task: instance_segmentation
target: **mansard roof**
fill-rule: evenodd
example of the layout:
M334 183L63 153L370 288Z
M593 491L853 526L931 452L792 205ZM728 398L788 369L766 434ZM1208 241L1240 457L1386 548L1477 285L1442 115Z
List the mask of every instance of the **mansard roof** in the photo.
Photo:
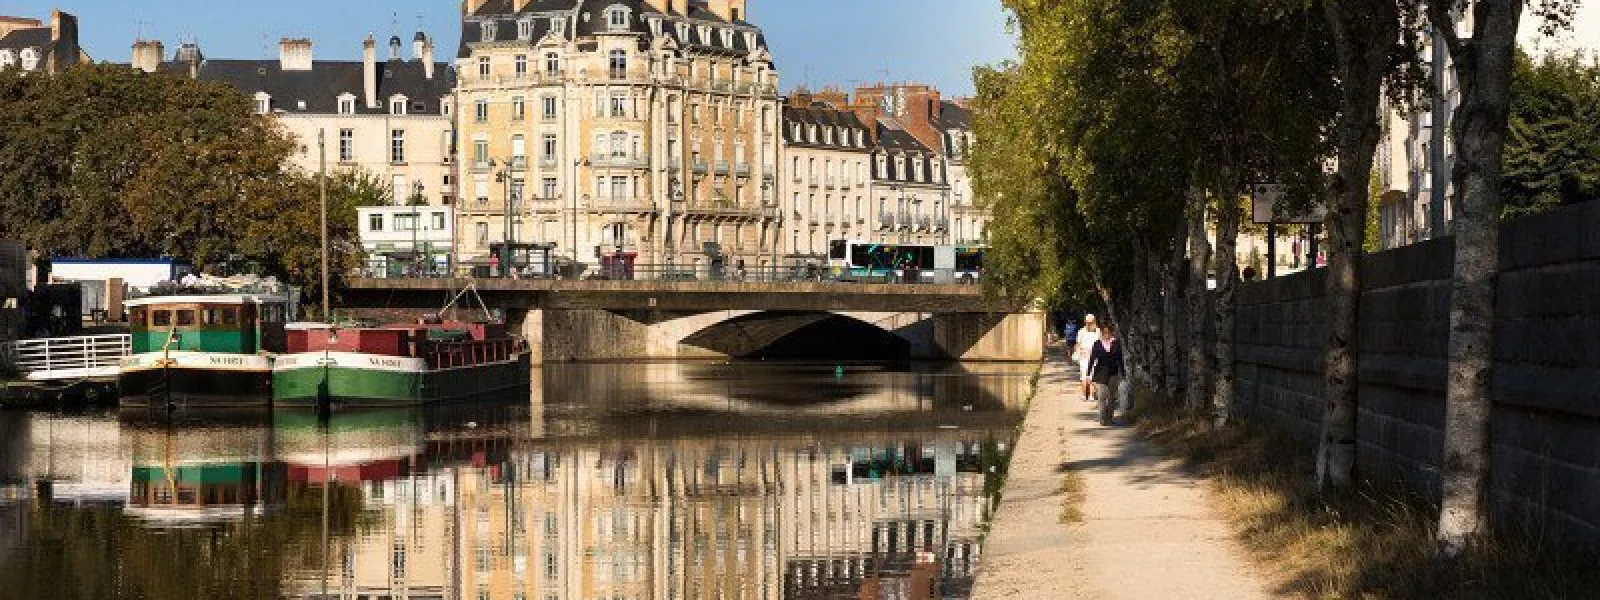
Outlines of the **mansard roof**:
M784 125L782 132L785 143L797 147L863 152L869 152L871 147L858 147L854 145L853 138L848 139L838 136L833 144L825 143L820 135L817 142L813 143L803 134L796 137L792 124L800 124L807 126L829 126L852 132L860 130L865 138L867 127L854 112L835 108L823 102L815 102L807 107L785 106L783 111Z
M767 41L760 29L743 20L731 22L722 18L701 5L692 2L688 15L663 13L641 0L533 0L520 11L513 10L512 0L490 0L464 20L458 58L469 58L472 45L481 43L518 42L536 44L550 33L552 19L564 17L569 32L577 38L612 33L605 20L606 9L621 5L631 11L633 16L625 33L638 34L647 45L656 41L648 20L657 19L662 21L660 37L672 39L681 48L692 51L744 56L767 48ZM496 22L493 39L483 40L482 22ZM517 23L525 19L531 21L531 35L525 38L519 35ZM730 28L736 31L730 43L725 43L719 31ZM689 23L686 35L678 35L677 23ZM745 33L756 33L755 43L751 44L745 37ZM711 26L710 35L703 36L699 26Z
M379 108L369 110L364 103L364 63L360 61L314 61L311 71L285 71L278 60L207 60L201 61L197 79L228 83L246 94L265 93L271 97L273 108L287 113L324 114L338 113L338 97L348 93L356 98L355 114L386 114L389 109L387 99L395 95L404 95L408 100L407 113L417 115L443 115L441 100L452 93L456 75L448 63L436 63L432 79L427 78L421 62L394 60L377 63ZM189 64L181 62L168 62L161 67L165 71L188 74ZM305 109L298 108L303 100Z
M970 131L972 127L972 115L969 109L956 102L946 100L941 102L940 117L940 123L941 129L949 130L953 129Z

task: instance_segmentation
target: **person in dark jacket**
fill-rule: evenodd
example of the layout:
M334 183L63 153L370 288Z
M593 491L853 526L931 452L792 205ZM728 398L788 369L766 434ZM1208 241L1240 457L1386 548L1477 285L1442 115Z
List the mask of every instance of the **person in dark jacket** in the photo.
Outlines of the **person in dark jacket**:
M1100 339L1093 344L1088 362L1088 371L1094 386L1100 423L1104 426L1112 426L1117 400L1117 392L1125 373L1122 345L1116 335L1116 328L1112 323L1107 322L1101 325Z

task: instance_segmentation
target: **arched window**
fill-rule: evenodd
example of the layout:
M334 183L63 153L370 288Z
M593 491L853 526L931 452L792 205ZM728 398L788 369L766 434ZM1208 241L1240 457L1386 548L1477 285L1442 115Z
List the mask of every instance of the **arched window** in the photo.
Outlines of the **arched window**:
M38 69L39 58L36 50L29 48L25 48L20 52L21 68L25 71L32 71Z
M13 52L9 49L0 50L0 69L9 68L15 65L16 58Z
M610 50L609 57L609 70L611 79L617 80L624 79L627 73L627 54L625 50L619 49Z

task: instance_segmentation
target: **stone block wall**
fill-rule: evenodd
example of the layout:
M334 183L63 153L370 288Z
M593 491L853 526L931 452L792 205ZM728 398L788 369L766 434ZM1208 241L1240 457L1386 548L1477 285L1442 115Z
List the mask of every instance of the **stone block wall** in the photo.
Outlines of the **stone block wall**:
M1590 202L1507 223L1502 231L1497 313L1492 488L1493 511L1499 526L1529 529L1548 538L1600 546L1600 203ZM1364 475L1398 478L1429 498L1438 496L1448 341L1453 241L1447 238L1367 256L1362 265L1360 399L1358 418L1358 467ZM1240 414L1277 423L1307 445L1316 444L1322 413L1321 349L1327 333L1322 270L1244 285L1240 291L1237 331Z

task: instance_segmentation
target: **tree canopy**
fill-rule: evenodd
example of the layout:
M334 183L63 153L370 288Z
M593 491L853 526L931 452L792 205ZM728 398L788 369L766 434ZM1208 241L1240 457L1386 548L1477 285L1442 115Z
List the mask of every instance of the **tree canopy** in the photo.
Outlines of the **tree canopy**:
M286 165L300 145L269 117L254 114L248 97L229 85L164 74L150 74L114 65L79 65L52 76L23 75L15 70L0 72L0 235L21 240L46 255L101 258L171 256L203 267L241 259L303 287L315 287L318 280L320 209L316 177ZM336 274L355 261L356 205L369 202L361 174L344 173L329 179L329 226Z
M1600 65L1577 54L1551 54L1537 60L1519 51L1512 76L1510 125L1503 160L1505 214L1509 216L1534 212L1553 206L1581 202L1600 198Z

